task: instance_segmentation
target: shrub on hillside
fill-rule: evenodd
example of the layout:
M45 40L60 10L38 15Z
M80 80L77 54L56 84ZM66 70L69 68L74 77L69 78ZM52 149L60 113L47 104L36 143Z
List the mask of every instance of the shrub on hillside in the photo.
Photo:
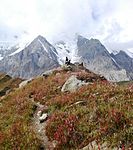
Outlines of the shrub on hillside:
M73 115L74 114L69 114L69 115L65 113L55 113L55 114L51 116L48 122L46 129L46 134L51 141L56 140L54 141L58 141L57 142L56 148L61 148L59 147L64 148L62 147L67 148L74 147L76 148L82 141L82 135L78 132L76 127L78 120L77 116Z

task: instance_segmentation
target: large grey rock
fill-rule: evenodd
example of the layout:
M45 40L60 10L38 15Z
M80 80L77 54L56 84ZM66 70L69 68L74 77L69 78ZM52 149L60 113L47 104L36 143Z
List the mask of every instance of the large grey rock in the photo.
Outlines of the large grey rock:
M47 77L53 74L53 72L58 68L54 69L53 69L46 71L42 74L41 75L45 77Z
M19 88L21 88L25 86L33 80L32 78L27 80L26 80L22 82L19 84Z
M62 88L61 91L64 92L69 92L67 91L72 92L74 92L82 86L85 85L89 84L90 83L85 83L85 82L77 79L75 75L72 75L65 83Z
M18 53L14 55L6 57L6 58L0 61L0 70L1 72L5 72L12 76L24 78L30 78L39 75L45 71L52 69L58 66L59 66L57 59L57 52L55 48L43 37L42 36L38 36L33 42L24 49Z
M125 69L120 69L122 70L113 70L105 71L104 74L105 78L109 80L110 81L116 82L125 81L129 81L130 80Z

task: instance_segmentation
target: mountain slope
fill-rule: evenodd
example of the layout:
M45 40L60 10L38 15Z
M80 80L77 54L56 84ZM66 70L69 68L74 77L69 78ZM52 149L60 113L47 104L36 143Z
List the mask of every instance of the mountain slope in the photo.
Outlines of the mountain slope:
M66 149L73 150L80 149L78 150L91 149L106 149L110 150L121 149L133 149L133 111L132 107L133 101L133 85L124 85L120 86L109 82L103 78L86 69L80 65L76 66L72 65L72 70L68 66L54 70L52 74L48 76L43 76L36 78L24 87L21 88L1 99L0 100L0 147L2 150L7 149L31 149L29 150L48 149L52 150L55 149L64 150ZM81 87L73 93L69 92L60 92L64 84L73 75L82 82L88 83ZM41 119L44 114L48 114L48 117L42 122L37 122L36 118L40 115ZM48 138L48 143L47 141L46 137Z
M25 48L22 50L16 47L14 47L8 54L7 52L7 56L0 60L0 71L16 77L29 78L39 75L44 72L51 69L55 68L65 63L65 58L68 57L71 61L72 62L84 62L85 67L94 72L102 75L106 77L108 80L116 82L123 81L128 81L132 79L133 79L132 58L125 54L122 56L110 54L105 47L101 44L99 40L93 39L88 40L88 39L78 35L76 41L64 42L62 41L58 42L52 46L44 37L40 36L39 36L32 41L28 46L26 44L26 47L22 44ZM1 57L5 56L6 55L1 55ZM124 64L123 62L122 60L124 60Z
M124 51L120 51L120 52L116 54L116 55L112 53L111 55L113 59L117 62L118 65L119 63L119 67L120 66L126 70L131 78L133 79L133 58L132 58L125 52Z
M39 36L30 43L27 47L18 53L15 54L7 57L0 61L0 70L1 72L5 72L12 76L14 76L24 78L30 78L34 76L36 76L47 70L52 69L58 66L59 66L57 59L57 52L55 48L43 37L41 36Z
M0 52L0 60L6 57L7 56L8 56L17 50L17 47L16 46L12 47L8 48L10 47L2 47L1 45Z
M78 54L81 58L81 61L83 61L86 67L91 70L95 72L103 75L109 80L114 81L129 80L128 76L127 78L126 70L123 69L125 68L121 68L110 55L110 54L105 47L101 44L99 40L93 39L89 40L79 35L78 37L77 44Z

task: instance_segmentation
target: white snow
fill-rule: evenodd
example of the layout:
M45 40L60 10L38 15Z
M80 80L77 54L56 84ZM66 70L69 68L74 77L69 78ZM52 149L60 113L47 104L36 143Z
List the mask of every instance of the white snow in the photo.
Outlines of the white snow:
M81 61L81 57L78 56L78 50L76 46L75 45L75 50L74 48L72 52L71 61L72 63L79 62Z
M119 53L119 51L114 50L109 53L113 53L115 55Z
M27 44L21 43L16 45L17 50L8 56L12 56L18 53L24 49L28 44L27 42Z
M64 64L66 58L67 56L69 60L70 59L72 63L77 62L79 58L78 59L77 52L76 42L69 42L63 43L65 42L58 42L60 43L56 43L55 46L56 49L58 54L58 60L59 64L62 64L60 65Z
M133 52L129 51L131 50L126 50L128 51L125 51L128 55L129 56L132 58L133 58Z
M112 60L117 64L117 63L114 58L111 57Z
M49 52L44 45L40 39L38 39L39 43L41 44L43 48L48 54L51 59L53 58L51 57ZM54 51L52 46L50 47L52 52L58 57L57 53Z
M52 46L50 46L51 49L53 53L57 56L58 56L56 52L54 51Z
M124 51L129 57L133 58L133 50L124 50ZM116 55L120 52L120 50L118 51L112 51L113 54Z
M0 53L0 60L4 59L3 58Z
M58 62L61 64L63 64L65 60L65 59L67 56L70 60L70 56L68 55L70 55L68 51L66 51L70 49L69 48L67 44L63 45L65 44L60 43L58 44L56 44L55 47L57 51L58 55Z
M38 39L39 42L42 46L44 50L48 53L48 51L44 45L41 41L42 40Z
M118 64L116 65L121 68L119 64L115 61L115 59L111 57L111 59L116 63L114 64Z

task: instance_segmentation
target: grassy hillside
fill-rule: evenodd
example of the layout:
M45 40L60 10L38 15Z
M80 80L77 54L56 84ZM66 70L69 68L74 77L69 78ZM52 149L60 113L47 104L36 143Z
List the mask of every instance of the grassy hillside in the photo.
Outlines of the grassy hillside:
M15 78L15 79L9 76L10 75L2 74L1 72L0 77L0 97L5 95L5 94L10 92L16 88L18 88L20 83L22 82L22 79L18 78Z
M48 119L46 122L46 128L44 125L44 130L46 130L46 134L48 138L50 143L55 143L55 149L63 150L72 149L81 149L90 143L95 142L98 147L97 149L103 149L102 146L105 145L110 149L121 147L124 149L128 149L133 148L133 84L119 85L111 83L103 79L99 76L87 71L83 70L73 70L61 69L55 71L47 77L42 76L35 79L24 87L13 92L9 94L5 97L0 99L0 150L36 150L41 149L42 142L35 131L33 122L36 111L35 103L39 102L46 107L46 105L48 109L47 111L49 115ZM61 89L66 80L74 74L78 79L83 80L91 83L82 87L75 92L72 93L68 92L62 93Z

